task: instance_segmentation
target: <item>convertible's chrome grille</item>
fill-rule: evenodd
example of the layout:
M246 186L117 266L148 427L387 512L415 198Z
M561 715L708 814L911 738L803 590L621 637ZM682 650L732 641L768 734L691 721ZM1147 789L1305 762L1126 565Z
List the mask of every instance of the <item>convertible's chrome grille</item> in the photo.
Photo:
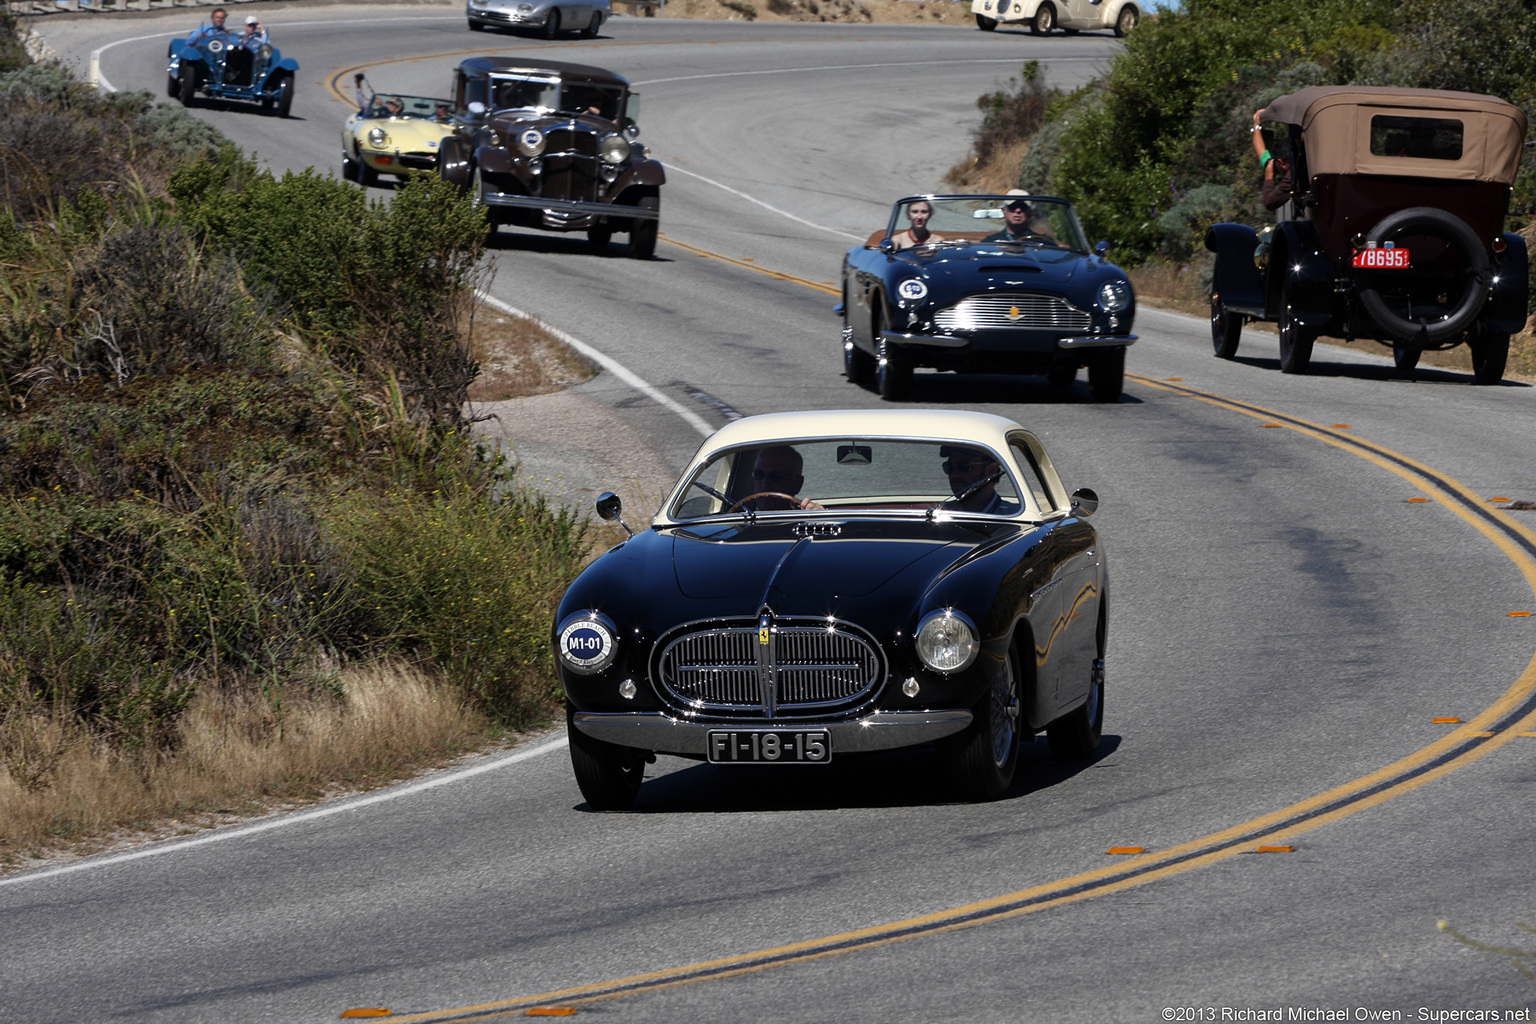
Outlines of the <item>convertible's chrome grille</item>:
M934 318L936 327L944 331L985 330L997 329L1084 332L1091 330L1091 315L1056 296L1030 293L995 293L971 296L937 313Z
M824 710L863 699L881 679L881 657L870 642L837 622L814 625L776 624L770 632L768 645L761 644L757 626L724 626L689 632L668 642L659 658L660 679L666 690L686 705L703 710L740 714L793 714Z
M597 134L587 130L560 127L547 130L541 193L545 197L573 200L590 200L596 198L596 158L598 143Z

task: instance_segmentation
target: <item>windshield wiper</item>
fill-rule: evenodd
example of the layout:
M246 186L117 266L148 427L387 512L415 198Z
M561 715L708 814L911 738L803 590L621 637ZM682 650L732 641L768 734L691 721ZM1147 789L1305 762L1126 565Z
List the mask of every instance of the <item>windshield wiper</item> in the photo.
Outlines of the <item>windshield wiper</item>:
M935 513L943 506L952 501L962 503L989 485L994 484L1005 475L1006 470L999 468L998 470L979 479L959 494L943 499L928 510L928 518L932 519Z

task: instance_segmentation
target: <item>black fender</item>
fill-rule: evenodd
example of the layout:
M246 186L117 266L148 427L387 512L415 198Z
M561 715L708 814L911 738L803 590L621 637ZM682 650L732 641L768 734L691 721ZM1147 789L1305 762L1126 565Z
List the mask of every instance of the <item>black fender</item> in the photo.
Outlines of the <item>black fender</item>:
M1291 317L1302 326L1318 327L1334 319L1334 284L1336 275L1331 261L1320 245L1315 228L1311 221L1282 221L1275 229L1268 265L1270 270L1266 293L1266 305L1269 319L1278 319L1282 303L1288 303Z
M506 149L494 146L481 146L475 150L475 160L484 175L509 175L516 174L518 170L518 164Z
M659 161L649 159L633 164L621 173L609 187L610 194L619 194L631 188L639 186L649 186L654 189L666 183L664 168Z
M1497 259L1492 279L1490 296L1481 317L1481 322L1494 332L1500 334L1515 334L1522 330L1526 321L1529 290L1529 263L1527 246L1523 237L1517 233L1505 232L1501 237L1506 249Z
M463 190L468 190L471 180L472 162L470 152L463 138L456 136L449 136L442 141L439 153L438 173L441 178Z
M1266 306L1263 276L1255 264L1254 255L1258 243L1255 230L1247 225L1232 223L1220 223L1209 226L1205 238L1205 247L1216 255L1214 280L1224 306L1231 310L1257 316L1262 316Z

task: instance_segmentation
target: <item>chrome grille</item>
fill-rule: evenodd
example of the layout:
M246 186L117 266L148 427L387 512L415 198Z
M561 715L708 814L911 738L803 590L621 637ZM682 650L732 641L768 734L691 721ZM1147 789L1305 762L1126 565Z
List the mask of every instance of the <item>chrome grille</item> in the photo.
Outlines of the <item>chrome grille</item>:
M737 714L749 713L766 714L770 706L781 715L823 710L859 701L874 689L882 677L882 660L871 643L842 624L823 621L815 625L774 624L767 648L759 644L756 626L722 626L685 633L664 646L658 664L661 683L670 694L691 707ZM765 693L765 681L772 684L773 694Z
M1056 296L1027 293L996 293L971 296L937 313L934 319L936 327L944 331L989 330L993 329L1086 332L1092 327L1091 315Z
M546 197L569 200L594 200L597 194L596 180L598 139L596 134L588 130L558 127L546 131L546 145L540 194Z

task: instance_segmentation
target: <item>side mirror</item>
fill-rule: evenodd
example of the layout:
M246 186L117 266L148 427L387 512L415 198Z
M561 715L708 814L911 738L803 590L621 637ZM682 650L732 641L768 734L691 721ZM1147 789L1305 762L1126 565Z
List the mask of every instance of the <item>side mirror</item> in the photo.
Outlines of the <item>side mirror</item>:
M595 504L595 511L598 516L605 521L617 521L631 537L634 533L621 518L622 502L618 495L611 492L604 492L598 498Z
M1093 250L1094 254L1101 258L1105 257L1110 248L1110 242L1106 240L1102 240L1095 244Z
M1090 516L1097 510L1099 501L1095 491L1087 488L1083 488L1073 492L1071 510L1072 514L1080 518L1086 518Z

